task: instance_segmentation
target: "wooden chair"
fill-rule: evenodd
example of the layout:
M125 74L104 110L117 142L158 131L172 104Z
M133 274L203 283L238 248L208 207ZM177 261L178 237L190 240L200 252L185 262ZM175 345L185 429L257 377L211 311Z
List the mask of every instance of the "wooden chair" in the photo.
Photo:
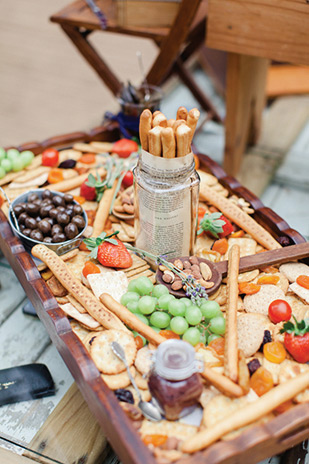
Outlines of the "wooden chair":
M116 2L112 0L98 0L97 4L107 17L107 28L102 30L98 19L90 9L84 0L77 0L52 16L50 21L58 23L86 60L93 68L113 94L117 95L121 88L122 84L106 62L94 48L88 40L89 34L96 30L100 30L105 33L111 32L151 39L155 42L159 49L158 54L147 76L147 81L153 85L160 85L173 74L177 74L183 82L190 90L200 105L208 114L208 118L221 123L222 119L209 99L197 85L190 72L185 66L185 62L203 44L205 36L207 4L204 0L182 0L177 14L171 27L142 28L124 27L117 24L116 15Z

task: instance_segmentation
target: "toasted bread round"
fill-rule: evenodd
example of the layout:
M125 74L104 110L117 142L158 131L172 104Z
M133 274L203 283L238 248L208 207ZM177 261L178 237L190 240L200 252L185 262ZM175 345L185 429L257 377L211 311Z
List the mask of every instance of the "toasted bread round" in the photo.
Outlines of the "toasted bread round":
M96 336L92 342L90 348L90 353L94 362L99 370L101 372L105 374L118 374L125 370L125 365L113 352L111 348L111 344L114 340L121 345L125 352L126 359L129 366L133 364L136 354L136 346L133 334L121 330L111 329L103 332Z
M260 347L263 341L264 333L266 329L269 322L268 318L260 314L250 313L244 313L239 315L237 321L238 343L238 348L243 351L245 357L249 357L256 353Z
M246 295L244 299L244 306L246 311L253 313L259 313L264 315L268 315L268 309L271 302L277 299L281 299L285 300L285 295L283 291L279 287L269 284L271 285L262 285L260 289L257 293L250 295Z

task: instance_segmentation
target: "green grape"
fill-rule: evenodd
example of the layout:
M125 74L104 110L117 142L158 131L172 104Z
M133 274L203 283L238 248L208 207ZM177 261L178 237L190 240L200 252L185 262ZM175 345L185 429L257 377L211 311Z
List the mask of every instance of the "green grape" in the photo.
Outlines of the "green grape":
M4 148L2 147L0 147L0 161L2 161L6 156L6 152Z
M189 343L194 346L198 344L200 341L200 337L201 335L199 331L196 327L189 327L185 332L182 338Z
M129 291L122 295L120 302L125 306L127 306L127 303L131 301L137 301L140 299L140 295L138 293Z
M6 158L1 161L1 167L7 172L11 171L12 167L12 163L8 158L7 160Z
M2 179L6 174L6 173L5 169L1 166L0 167L0 179Z
M152 291L154 286L150 279L148 277L144 276L141 276L136 279L136 284L137 292L141 295L149 295Z
M221 337L220 336L215 334L211 334L210 336L209 334L208 341L207 339L208 344L212 342L214 340L218 338L223 338Z
M132 332L134 336L134 338L138 336L142 339L143 343L143 346L145 346L147 342L146 338L137 332L136 331L132 331Z
M159 333L161 329L157 327L150 325L150 326L155 332Z
M190 325L194 326L200 323L202 319L203 316L201 311L198 306L192 305L187 308L185 313L185 317L187 321Z
M157 285L155 285L152 292L152 296L159 298L163 295L168 295L169 293L168 289L165 285L159 284Z
M138 290L137 289L137 279L134 279L130 281L128 285L128 292L134 292L139 294Z
M169 325L170 321L170 317L167 313L159 311L154 311L156 312L153 312L150 318L150 324L161 329L164 329Z
M186 307L193 305L192 304L191 300L188 298L182 297L184 298L181 298L178 300L185 304Z
M168 310L168 305L170 301L175 299L175 297L173 295L167 294L165 295L160 296L158 300L158 304L159 308L163 309L164 310Z
M203 303L202 304L200 307L202 314L206 320L209 320L222 314L219 304L215 301L208 300Z
M149 325L149 320L148 322L147 316L146 318L143 314L135 313L135 316L143 322L144 324Z
M147 296L142 296L138 302L138 308L142 314L147 315L151 314L155 309L156 303L156 299L150 296L146 295Z
M217 335L223 335L225 332L225 320L223 317L219 316L215 317L210 320L209 330L213 333Z
M12 160L12 167L14 172L16 172L21 171L24 167L23 160L19 157Z
M17 158L19 158L19 151L16 149L13 148L8 150L7 151L6 155L7 159L8 159L12 161Z
M169 301L168 306L168 312L174 316L184 316L186 311L186 307L184 303L176 299L172 299L174 300Z
M129 309L132 313L137 313L141 314L140 310L138 308L138 301L129 301L126 306L128 310Z
M174 317L173 317L170 322L170 326L172 331L179 335L181 335L187 330L189 326L187 322L184 317L178 316Z
M34 153L29 150L25 150L20 153L20 158L22 159L24 167L29 166L34 158Z

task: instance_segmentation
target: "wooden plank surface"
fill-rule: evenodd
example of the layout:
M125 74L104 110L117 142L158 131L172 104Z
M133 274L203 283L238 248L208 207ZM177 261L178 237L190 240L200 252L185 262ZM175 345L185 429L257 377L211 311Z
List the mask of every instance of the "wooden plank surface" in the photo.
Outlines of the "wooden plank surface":
M280 61L306 65L309 65L309 8L305 0L250 0L210 0L209 5L207 38L206 42L209 47L226 51L273 59Z
M4 464L34 464L35 461L32 460L22 456L20 456L8 450L6 450L2 448L0 448L0 462Z
M283 161L289 150L308 120L309 116L309 97L284 97L277 99L267 112L264 118L261 136L256 146L247 150L237 179L259 197L265 189L274 175L276 170Z
M304 66L282 65L274 65L269 67L267 78L266 93L268 97L274 97L288 95L304 94L309 93L309 67Z

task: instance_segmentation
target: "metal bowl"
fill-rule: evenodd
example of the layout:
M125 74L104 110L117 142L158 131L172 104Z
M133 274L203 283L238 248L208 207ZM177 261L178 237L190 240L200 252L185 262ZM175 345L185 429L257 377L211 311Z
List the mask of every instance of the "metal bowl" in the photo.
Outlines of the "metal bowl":
M13 230L15 235L19 237L27 252L31 252L32 247L38 244L44 244L50 249L55 252L59 255L66 253L71 250L78 247L82 241L83 234L88 224L88 220L86 212L83 209L82 215L85 221L85 226L74 239L68 240L63 242L55 243L47 243L40 241L35 240L25 236L24 234L17 229L12 213L12 208L16 205L20 203L27 202L28 196L32 193L36 193L40 199L45 189L33 189L17 197L11 204L9 211L8 221ZM65 196L65 193L50 190L53 195ZM73 200L73 204L79 204L77 201Z

